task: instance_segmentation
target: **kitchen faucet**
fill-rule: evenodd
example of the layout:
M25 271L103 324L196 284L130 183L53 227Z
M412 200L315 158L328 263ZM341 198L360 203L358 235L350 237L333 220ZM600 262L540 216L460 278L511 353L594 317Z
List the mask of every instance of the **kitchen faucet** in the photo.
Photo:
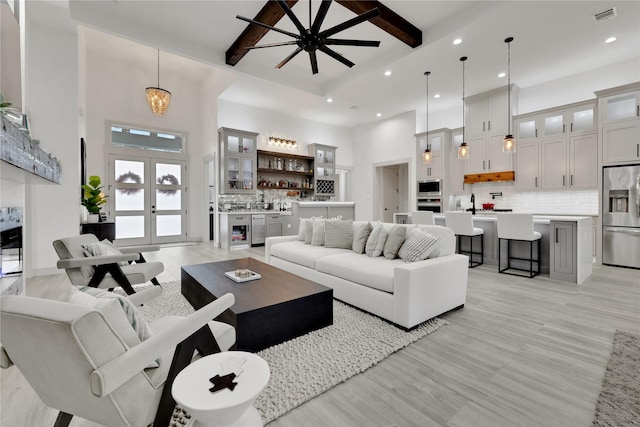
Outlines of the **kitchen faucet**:
M472 215L474 215L476 214L475 197L475 196L472 192L471 196L472 210Z

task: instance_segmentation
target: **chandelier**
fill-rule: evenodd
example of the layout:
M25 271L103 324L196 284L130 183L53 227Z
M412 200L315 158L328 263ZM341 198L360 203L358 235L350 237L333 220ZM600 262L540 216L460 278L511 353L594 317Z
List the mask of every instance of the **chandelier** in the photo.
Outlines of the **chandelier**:
M153 114L160 116L164 115L169 105L170 100L171 96L171 92L167 90L160 88L159 81L159 48L157 51L157 65L158 63L157 72L157 87L148 87L145 89L148 102Z

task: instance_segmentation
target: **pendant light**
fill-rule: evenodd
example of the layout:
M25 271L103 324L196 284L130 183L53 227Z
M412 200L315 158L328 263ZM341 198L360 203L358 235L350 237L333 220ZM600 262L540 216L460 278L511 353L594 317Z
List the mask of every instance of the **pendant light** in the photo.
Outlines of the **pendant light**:
M462 136L462 142L458 150L458 159L469 160L469 147L465 140L465 128L464 124L465 118L465 94L464 90L465 86L465 67L464 62L468 59L465 55L459 59L462 63L462 115L463 119Z
M429 128L428 120L429 112L429 97L428 82L430 71L426 71L424 74L426 77L426 147L424 152L422 155L422 162L426 164L430 164L432 160L432 156L431 147L429 143L429 134L428 136Z
M160 88L159 81L159 48L157 51L157 65L158 63L157 72L157 87L148 87L145 89L148 102L153 114L160 116L164 115L168 107L171 96L171 92L164 89Z
M510 71L510 44L513 40L513 37L509 37L505 39L505 43L507 43L508 49L508 69L507 73L508 79L508 133L505 137L503 141L503 152L510 153L516 152L516 143L515 139L511 133L511 94Z

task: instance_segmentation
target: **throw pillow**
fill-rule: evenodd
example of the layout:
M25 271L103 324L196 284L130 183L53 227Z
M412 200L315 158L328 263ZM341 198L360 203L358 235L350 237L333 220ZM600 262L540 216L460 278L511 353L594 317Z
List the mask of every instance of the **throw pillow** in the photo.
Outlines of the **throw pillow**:
M359 229L354 237L352 248L353 251L359 254L363 254L365 252L365 248L367 240L373 228L369 222Z
M418 228L410 230L405 241L399 249L398 256L405 261L412 262L423 260L436 255L441 241L440 237L435 237Z
M353 242L353 220L326 220L324 224L325 230L325 247L332 248L338 248L351 249Z
M86 257L97 256L123 255L122 253L113 243L106 239L102 240L103 241L88 244L86 245L82 245L83 251ZM117 264L123 266L128 265L128 261L122 261Z
M401 225L394 225L390 230L387 237L386 241L384 245L383 252L384 257L388 259L393 259L397 258L399 250L405 240L406 236L406 227Z
M373 229L370 234L367 240L365 248L365 252L367 256L372 257L376 257L381 255L383 251L384 245L387 238L388 233L385 229L383 225L379 222Z
M306 218L305 224L304 244L311 244L311 241L313 233L313 224L316 219L315 217L307 219Z
M313 221L312 230L311 245L316 246L323 246L325 243L325 220L321 219L317 219Z
M299 228L298 235L298 240L301 241L305 241L306 235L306 224L309 219L305 218L300 218Z

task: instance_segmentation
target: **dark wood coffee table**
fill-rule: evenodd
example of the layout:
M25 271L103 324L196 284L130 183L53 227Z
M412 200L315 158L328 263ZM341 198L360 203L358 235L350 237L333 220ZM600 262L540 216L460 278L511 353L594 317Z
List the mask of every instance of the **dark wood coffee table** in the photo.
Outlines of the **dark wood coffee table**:
M333 290L329 288L251 258L184 266L181 272L181 292L196 310L229 292L235 295L235 304L216 319L236 327L236 347L240 350L255 352L330 325L333 323ZM247 268L261 275L261 279L239 283L225 276L224 272L233 271L241 268Z

